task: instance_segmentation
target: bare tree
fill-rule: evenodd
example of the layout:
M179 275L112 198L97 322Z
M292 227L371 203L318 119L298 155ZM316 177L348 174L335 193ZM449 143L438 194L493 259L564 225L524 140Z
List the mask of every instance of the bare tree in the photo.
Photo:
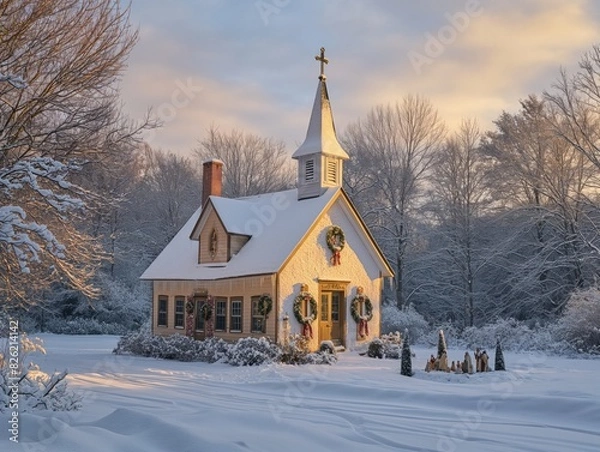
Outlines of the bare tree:
M174 236L196 209L200 208L202 183L200 173L189 158L178 156L174 154L146 147L144 158L143 174L130 204L130 208L136 213L135 221L138 225L140 232L146 235L144 247L148 251L157 255L168 242Z
M400 104L375 107L364 119L350 125L342 139L351 155L357 160L351 165L345 179L347 185L354 185L353 191L361 190L363 198L369 196L371 200L366 206L359 204L362 213L394 263L396 276L396 302L400 309L407 303L406 290L406 251L411 239L411 222L423 190L423 184L436 154L442 146L445 134L445 128L436 111L428 100L418 96L407 96Z
M223 195L234 198L276 191L292 187L295 179L295 174L283 142L269 138L265 138L249 133L244 133L235 129L228 133L222 132L213 125L207 130L206 137L199 141L199 147L194 150L195 154L201 162L216 157L224 162L223 184Z
M573 289L585 285L585 281L590 279L589 270L595 259L588 239L590 227L594 228L592 196L597 193L598 179L594 165L557 129L562 120L557 116L555 106L548 101L531 96L521 103L523 109L516 115L505 113L495 122L497 130L487 134L483 149L493 162L495 173L496 199L511 219L512 227L521 233L507 235L504 259L498 256L495 263L498 274L511 275L510 290L497 290L503 293L503 300L498 304L500 311L510 309L513 314L518 311L544 313L560 310Z
M2 0L0 4L2 23L0 34L0 203L0 299L8 305L28 304L35 301L34 293L58 281L92 297L96 293L90 282L102 254L96 240L76 227L84 220L86 206L100 200L84 187L69 181L71 175L78 172L90 161L100 161L121 142L131 140L137 128L123 120L118 109L118 92L115 84L124 70L126 59L136 40L136 34L128 24L128 9L121 9L120 2L113 0Z
M544 95L550 106L552 111L548 116L556 132L566 141L590 160L598 169L600 166L600 45L595 45L592 50L583 57L579 64L579 71L569 77L565 70L561 70L559 78L551 91L546 91Z
M443 249L447 256L440 256L438 280L446 280L439 295L449 298L450 305L457 304L462 307L466 326L473 326L475 318L476 278L483 262L476 223L480 218L489 204L489 189L486 178L487 171L485 161L479 150L481 134L475 121L464 121L459 131L447 141L445 148L439 155L435 162L432 179L434 202L438 207L435 211L438 221L438 229L442 234L446 243ZM455 306L445 306L449 309L455 309Z

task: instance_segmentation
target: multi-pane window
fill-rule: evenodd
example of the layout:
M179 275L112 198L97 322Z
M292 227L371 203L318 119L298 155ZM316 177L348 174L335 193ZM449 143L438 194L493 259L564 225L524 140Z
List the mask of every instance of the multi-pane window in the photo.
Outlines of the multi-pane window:
M321 299L321 321L328 321L329 319L329 298L327 294L322 294Z
M231 298L230 321L230 332L242 332L242 307L243 303L241 298Z
M226 331L227 309L227 298L217 297L215 300L215 331Z
M181 296L175 296L175 328L183 328L184 324L184 313L185 301L185 297Z
M332 294L331 305L331 320L337 323L340 319L340 313L341 295L339 292L335 292Z
M259 302L260 296L251 296L252 309L252 313L251 332L256 333L264 333L264 318L259 312L258 306Z
M159 295L158 300L158 311L157 326L168 326L168 297L164 295Z
M196 331L204 331L205 320L204 319L204 315L202 311L202 307L206 304L206 299L202 298L198 299L199 298L195 299L196 303L196 323L195 327Z

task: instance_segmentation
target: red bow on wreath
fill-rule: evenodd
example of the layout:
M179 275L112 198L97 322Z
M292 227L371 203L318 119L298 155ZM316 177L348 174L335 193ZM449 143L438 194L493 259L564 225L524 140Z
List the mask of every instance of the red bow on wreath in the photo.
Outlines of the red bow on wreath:
M311 324L308 322L304 322L302 330L302 335L305 337L313 339L313 333Z
M341 263L341 257L340 250L334 250L332 255L331 260L332 265L340 265Z
M361 337L365 337L369 335L368 321L364 318L361 318L359 324L359 334Z

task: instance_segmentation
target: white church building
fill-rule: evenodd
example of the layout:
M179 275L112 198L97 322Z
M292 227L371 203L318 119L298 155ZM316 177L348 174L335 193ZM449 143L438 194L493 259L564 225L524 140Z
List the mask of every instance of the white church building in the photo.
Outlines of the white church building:
M298 176L296 189L235 199L221 197L222 161L212 160L204 163L202 205L140 277L152 282L152 331L158 335L184 334L199 339L214 336L233 341L241 337L267 337L281 344L291 334L302 334L309 338L313 350L324 340L350 349L379 335L381 297L384 278L393 277L393 271L342 186L343 165L349 156L337 140L324 69L327 60L321 48L321 71L305 141L291 156L297 160Z

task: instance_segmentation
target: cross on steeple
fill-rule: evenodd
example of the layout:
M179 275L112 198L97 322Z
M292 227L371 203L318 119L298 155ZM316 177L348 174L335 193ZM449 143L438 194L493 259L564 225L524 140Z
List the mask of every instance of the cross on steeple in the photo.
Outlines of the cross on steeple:
M315 56L315 60L320 61L320 72L319 79L321 80L325 80L326 78L324 71L324 64L328 64L329 60L325 57L325 48L321 46L320 51L320 56Z

